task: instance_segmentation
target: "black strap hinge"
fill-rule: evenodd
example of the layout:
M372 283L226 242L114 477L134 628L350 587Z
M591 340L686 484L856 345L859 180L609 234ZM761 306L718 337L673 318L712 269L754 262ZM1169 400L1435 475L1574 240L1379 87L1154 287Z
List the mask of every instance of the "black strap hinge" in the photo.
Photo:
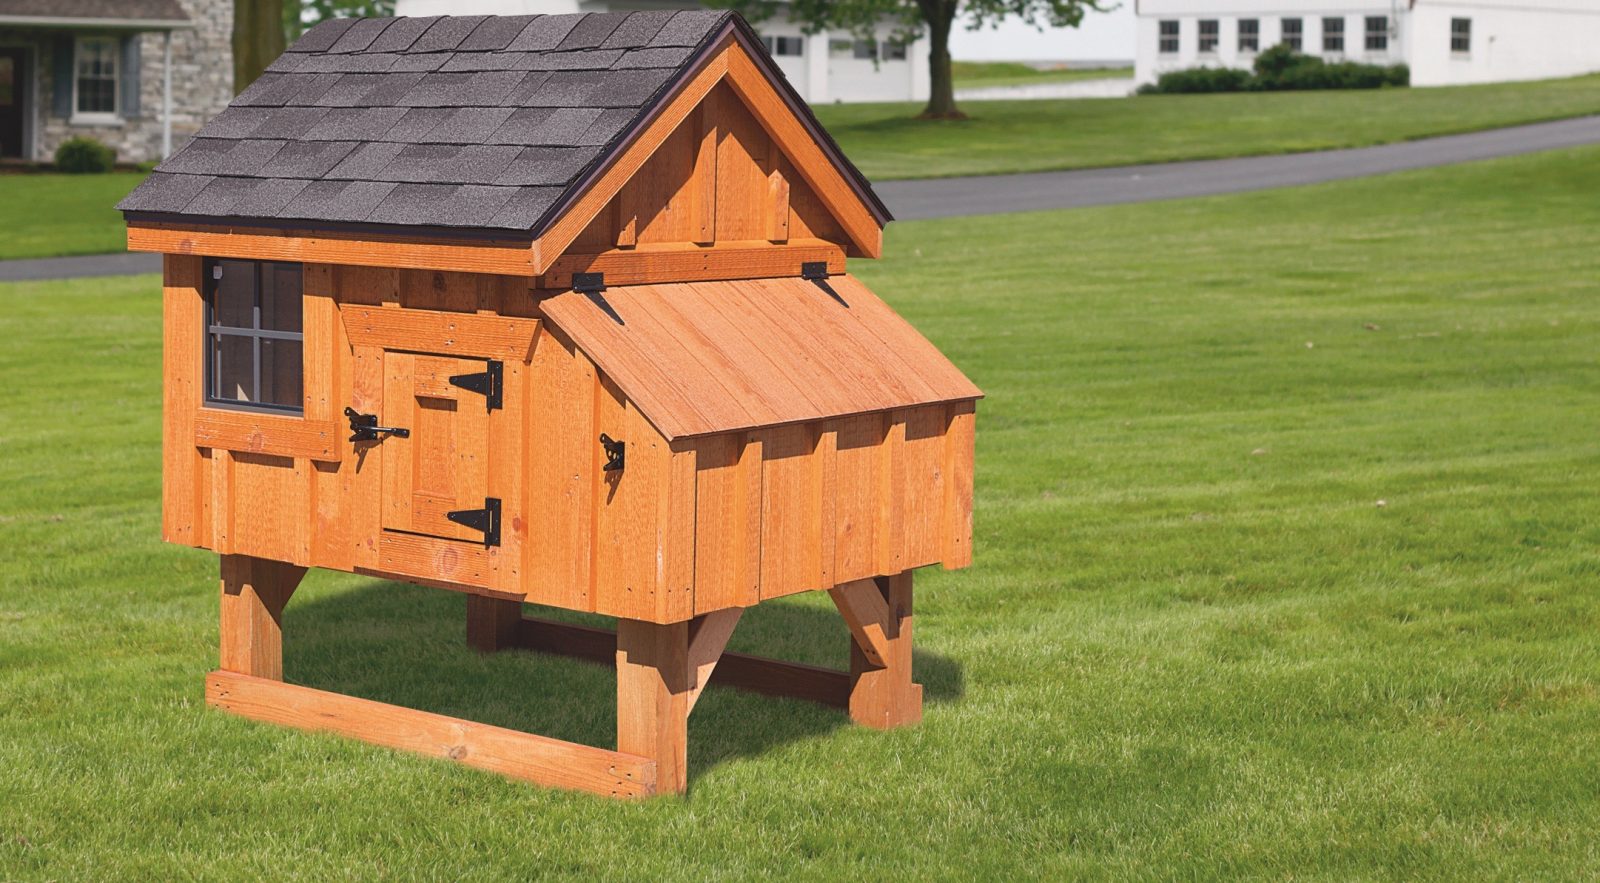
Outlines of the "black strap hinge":
M838 303L848 308L849 304L841 297L828 281L830 275L827 263L823 261L808 261L801 264L801 278L813 283Z
M501 499L496 498L486 498L484 508L448 511L445 516L449 521L467 528L483 532L485 548L497 547L500 543Z
M485 372L450 376L449 380L450 384L485 396L488 411L496 410L503 406L503 362L496 360L488 360Z
M614 321L621 326L626 323L604 297L602 293L607 289L603 272L575 272L572 277L572 287L574 291L585 295Z

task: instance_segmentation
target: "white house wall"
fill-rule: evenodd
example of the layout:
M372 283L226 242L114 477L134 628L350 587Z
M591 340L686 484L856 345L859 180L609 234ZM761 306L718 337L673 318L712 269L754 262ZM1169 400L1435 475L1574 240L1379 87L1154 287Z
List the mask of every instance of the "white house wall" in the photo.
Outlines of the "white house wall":
M1140 0L1137 26L1136 83L1152 83L1164 72L1195 67L1220 67L1251 68L1258 53L1239 50L1239 19L1257 19L1259 30L1259 51L1282 42L1282 20L1295 17L1302 21L1302 51L1329 61L1357 61L1388 65L1404 61L1405 3L1380 0L1333 5L1315 0L1239 0L1198 5L1190 0ZM1365 50L1365 19L1371 16L1384 16L1390 20L1390 40L1386 51ZM1333 17L1344 19L1344 51L1323 52L1323 19ZM1176 54L1159 52L1159 22L1166 20L1179 21L1179 50ZM1212 19L1219 22L1219 40L1217 52L1199 53L1199 22Z
M1504 0L1498 3L1466 2L1431 2L1420 0L1412 14L1413 24L1409 37L1413 86L1430 86L1554 78L1600 71L1600 0ZM1451 51L1451 19L1464 18L1471 21L1471 48L1466 54Z

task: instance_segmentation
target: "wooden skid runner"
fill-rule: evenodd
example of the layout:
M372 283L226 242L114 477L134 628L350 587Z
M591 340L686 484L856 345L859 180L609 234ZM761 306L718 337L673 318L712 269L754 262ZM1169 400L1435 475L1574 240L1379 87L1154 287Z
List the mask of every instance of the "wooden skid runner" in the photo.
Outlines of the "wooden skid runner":
M241 717L314 731L331 732L370 743L442 758L543 785L627 798L645 798L656 794L656 761L640 756L592 747L286 683L224 671L214 671L206 678L206 702Z
M847 672L791 662L724 651L709 679L709 684L734 688L771 696L801 699L839 708L849 708L852 679ZM526 617L517 625L511 645L523 649L576 658L602 665L615 665L617 635L611 630Z

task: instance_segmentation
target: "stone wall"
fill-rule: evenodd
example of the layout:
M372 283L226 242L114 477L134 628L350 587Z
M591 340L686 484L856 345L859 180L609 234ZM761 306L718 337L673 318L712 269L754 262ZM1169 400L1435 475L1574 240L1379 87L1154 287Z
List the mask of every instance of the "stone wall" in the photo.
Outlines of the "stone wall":
M162 128L163 49L164 35L158 31L141 35L140 100L137 115L125 115L121 125L79 125L55 114L53 97L56 48L59 38L80 32L38 29L0 30L0 45L25 45L34 48L37 87L33 92L37 107L33 140L35 159L49 162L60 143L74 136L91 136L115 148L120 162L140 162L160 160ZM194 27L172 32L172 70L173 151L180 149L204 122L221 111L232 97L232 0L181 0Z

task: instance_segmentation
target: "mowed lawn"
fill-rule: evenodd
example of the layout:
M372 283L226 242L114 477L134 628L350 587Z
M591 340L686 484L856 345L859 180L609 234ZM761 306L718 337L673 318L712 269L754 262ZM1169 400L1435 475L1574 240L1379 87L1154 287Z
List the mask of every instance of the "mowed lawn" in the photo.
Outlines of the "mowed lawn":
M145 177L140 172L120 172L104 174L0 174L0 260L118 252L126 249L125 226L114 206Z
M1378 144L1552 119L1600 113L1600 74L1570 79L1460 87L1285 93L1143 96L1121 99L960 102L970 120L935 122L915 120L920 104L818 105L816 113L853 162L873 180L991 174L1284 153Z
M856 729L834 710L711 688L691 718L691 794L633 806L548 790L369 746L237 720L203 706L202 677L216 662L215 556L158 544L159 284L154 277L0 286L0 744L0 877L46 879L292 878L961 879L1035 878L1595 879L1600 869L1600 530L1600 150L1587 149L1323 186L1175 203L894 225L883 260L858 271L989 392L979 411L975 567L919 575L917 670L929 697L921 727L888 733ZM285 613L289 680L601 745L614 738L613 679L602 669L521 652L480 659L465 648L460 595L317 572ZM758 606L733 636L733 648L842 666L847 636L824 596Z

